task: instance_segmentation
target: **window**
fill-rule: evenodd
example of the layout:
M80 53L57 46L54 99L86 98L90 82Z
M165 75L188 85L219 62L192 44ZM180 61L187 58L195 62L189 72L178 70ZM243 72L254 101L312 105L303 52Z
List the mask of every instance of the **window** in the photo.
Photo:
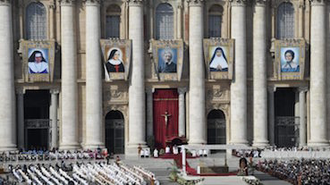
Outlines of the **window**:
M292 4L288 2L284 2L279 5L277 12L277 38L280 39L290 38L294 38L294 33L295 29L294 24L295 24L294 17L294 8Z
M31 39L42 40L47 39L47 20L46 9L44 5L42 3L38 2L39 3L32 3L27 6L26 11L26 37L29 41Z
M208 29L208 33L209 37L221 37L221 28L222 20L223 8L221 6L217 5L213 5L209 10Z
M117 5L112 5L107 9L106 22L106 38L119 38L120 36L120 20L121 10L119 6Z
M174 39L174 14L173 9L171 5L167 3L163 3L159 5L158 6L156 10L156 39L163 39L165 40Z

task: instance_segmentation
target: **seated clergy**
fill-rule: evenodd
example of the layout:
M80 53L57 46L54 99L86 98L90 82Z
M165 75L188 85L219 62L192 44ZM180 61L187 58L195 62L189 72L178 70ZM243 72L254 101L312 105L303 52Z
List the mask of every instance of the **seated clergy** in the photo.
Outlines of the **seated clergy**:
M158 153L159 153L157 149L156 148L153 152L153 154L154 158L158 158Z
M175 144L172 149L173 150L173 154L177 155L179 152L178 153L178 148Z
M171 152L170 151L170 147L168 146L166 146L165 151L166 154L170 154Z

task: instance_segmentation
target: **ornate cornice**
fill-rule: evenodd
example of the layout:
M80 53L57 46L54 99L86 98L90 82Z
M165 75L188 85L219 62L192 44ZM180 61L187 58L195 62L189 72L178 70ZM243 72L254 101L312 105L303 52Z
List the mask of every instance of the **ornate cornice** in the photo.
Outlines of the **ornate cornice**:
M12 1L13 0L0 0L0 6L7 6L11 5Z
M232 6L243 6L247 5L247 3L251 0L228 0L230 1Z
M143 5L143 3L147 0L126 0L129 4L129 6L139 6Z
M325 6L327 1L329 0L309 0L311 4L311 6Z
M205 1L203 0L186 0L190 7L191 6L202 6L203 5Z
M72 6L75 2L75 0L59 0L61 6Z
M302 87L298 87L298 91L301 92L301 91L306 92L308 91L308 87L304 86L300 86Z
M52 94L59 94L60 90L58 89L51 89L50 92Z

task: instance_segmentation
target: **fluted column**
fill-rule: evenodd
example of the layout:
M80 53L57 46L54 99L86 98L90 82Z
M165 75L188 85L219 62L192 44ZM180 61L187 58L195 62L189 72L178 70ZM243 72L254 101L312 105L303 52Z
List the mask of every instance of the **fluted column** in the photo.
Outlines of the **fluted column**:
M132 58L131 73L129 85L129 145L128 147L132 149L136 154L137 150L138 144L144 145L146 143L145 138L145 86L144 79L145 75L144 64L144 19L143 4L144 0L129 0L129 37L132 41Z
M311 48L311 69L310 77L311 75L310 84L310 120L311 124L310 128L311 138L308 144L310 146L321 146L328 145L327 135L326 100L326 64L327 60L326 56L327 54L326 35L327 31L326 26L327 26L326 19L326 0L311 0L311 42L310 40Z
M147 88L146 93L147 91L147 136L149 137L153 136L153 97L154 89L152 88Z
M61 86L62 104L61 115L62 113L60 140L59 148L64 150L65 149L75 149L79 147L78 142L78 109L77 105L78 100L77 98L78 94L77 85L77 51L76 40L75 17L75 0L62 0L61 3L61 39L62 75Z
M86 120L85 135L83 147L91 149L104 146L103 138L102 121L102 86L101 73L102 75L101 56L100 45L99 44L101 36L100 13L100 0L86 0L86 67Z
M261 147L269 145L268 138L267 104L267 60L266 51L267 47L266 40L266 3L269 3L265 0L255 0L253 20L253 82L253 135L254 137L253 142L253 146Z
M270 86L268 88L268 114L269 130L268 129L270 145L273 146L275 145L275 109L274 94L275 90L276 92L276 87Z
M52 89L51 91L50 89L51 97L50 114L49 114L51 122L51 144L50 148L57 148L58 146L58 130L57 123L58 119L57 117L58 111L57 113L58 107L58 98L59 90L57 89Z
M179 126L179 136L185 136L186 134L185 135L186 130L185 125L186 125L185 120L186 115L185 114L185 94L187 90L186 88L178 88L179 98L179 120L178 118Z
M0 0L0 24L1 22L0 31L0 63L1 61L0 70L0 120L0 151L7 150L15 150L17 146L16 143L16 132L15 109L15 102L14 79L14 73L13 42L12 23L13 25L12 16L12 5L10 0Z
M299 138L300 138L299 142L299 146L306 146L307 135L306 128L306 97L307 87L301 87L303 88L299 88L299 107L300 121Z
M190 68L189 81L189 92L190 98L189 107L189 144L193 145L206 143L206 129L205 106L205 70L203 55L203 40L204 34L203 30L204 18L204 11L203 13L204 5L204 0L188 0L189 4L189 59L190 63L189 68Z
M235 39L235 75L232 82L231 87L231 144L248 144L247 137L247 69L247 60L246 29L246 0L231 0L232 12L231 34L233 39Z
M20 88L16 90L17 98L17 131L18 137L17 136L18 141L17 144L18 149L23 149L24 147L24 112L24 98L25 90L22 88Z

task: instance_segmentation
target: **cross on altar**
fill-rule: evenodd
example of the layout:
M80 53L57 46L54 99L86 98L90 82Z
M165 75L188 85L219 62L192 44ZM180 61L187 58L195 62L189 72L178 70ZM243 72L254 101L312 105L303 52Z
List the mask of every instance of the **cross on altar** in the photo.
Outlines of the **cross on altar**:
M166 110L165 113L160 116L163 116L165 121L165 126L167 126L168 122L168 117L172 116L170 115L172 114L169 114Z

